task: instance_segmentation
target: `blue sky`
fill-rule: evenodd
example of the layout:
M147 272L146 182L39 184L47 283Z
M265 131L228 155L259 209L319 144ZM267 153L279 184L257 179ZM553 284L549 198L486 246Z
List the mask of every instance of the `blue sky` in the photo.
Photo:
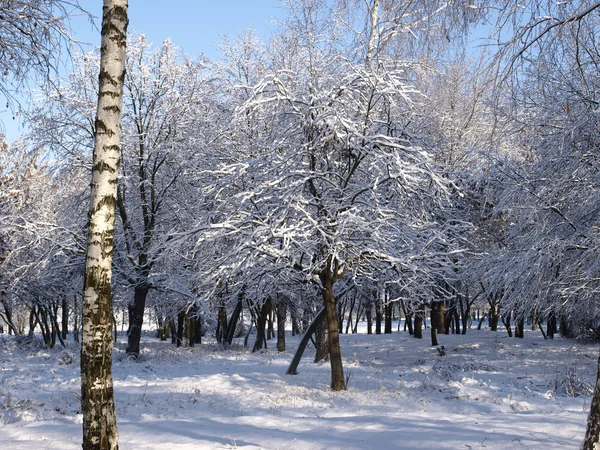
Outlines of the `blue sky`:
M168 36L190 56L196 56L203 53L212 59L218 55L215 45L223 35L237 36L251 25L264 39L276 28L275 19L284 17L284 10L278 0L129 0L129 30L145 33L149 41L159 45ZM70 21L76 39L94 46L100 45L100 32L84 17L75 17ZM19 120L13 120L11 112L0 112L0 119L9 142L18 137L21 130ZM80 5L86 10L97 17L96 23L99 28L102 5L102 0L80 0Z
M189 55L194 56L203 52L211 58L217 54L214 45L222 35L238 35L251 25L265 38L275 26L274 19L283 17L284 11L278 0L129 0L129 30L145 33L150 41L158 44L168 36ZM99 44L99 34L86 20L76 20L72 23L76 28L78 38L87 42L91 39L96 39L95 45ZM98 17L101 15L101 0L79 0L82 7Z

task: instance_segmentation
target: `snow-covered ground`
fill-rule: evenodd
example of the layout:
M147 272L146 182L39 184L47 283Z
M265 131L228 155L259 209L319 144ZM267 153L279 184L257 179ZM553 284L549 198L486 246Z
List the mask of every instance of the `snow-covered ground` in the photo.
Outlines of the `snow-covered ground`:
M350 388L344 392L329 391L329 364L313 364L314 350L309 346L296 376L284 375L300 337L287 336L288 352L278 353L272 340L268 350L254 355L239 345L225 352L209 340L194 348L178 348L147 336L143 339L144 352L137 362L124 357L125 341L118 342L114 355L115 391L121 449L158 449L163 450L227 448L256 449L473 449L551 449L578 448L582 440L596 368L597 344L564 339L544 340L538 330L527 332L524 339L508 338L504 332L469 330L468 335L443 335L438 338L448 353L442 358L430 343L428 329L423 340L412 339L405 331L388 335L341 335L341 347ZM81 449L81 427L78 347L71 342L67 348L46 349L37 341L19 347L14 338L0 334L0 449Z

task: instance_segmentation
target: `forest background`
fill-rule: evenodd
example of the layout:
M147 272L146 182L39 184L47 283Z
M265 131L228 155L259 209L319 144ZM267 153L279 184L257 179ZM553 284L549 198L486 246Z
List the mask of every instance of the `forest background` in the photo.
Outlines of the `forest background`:
M253 350L264 348L274 317L283 331L288 320L294 333L309 329L331 365L331 388L346 389L338 335L364 317L370 331L391 331L391 320L402 314L412 335L421 337L425 314L430 315L433 344L437 333L465 332L477 309L495 331L500 320L509 333L522 338L526 320L546 327L545 334L598 339L598 105L598 3L588 2L416 2L303 0L284 2L276 26L264 37L252 29L220 41L216 56L187 55L172 41L153 42L140 30L129 33L123 93L122 152L117 191L113 274L115 319L127 322L127 354L138 357L144 323L155 322L161 340L171 334L175 345L196 345L204 333L214 333L224 348L230 345L245 312L257 329ZM89 171L92 166L99 59L98 51L50 44L49 50L63 49L62 55L34 48L47 64L42 69L20 48L4 54L1 90L12 113L22 117L25 133L0 149L0 281L3 321L12 334L39 331L48 347L64 341L70 327L79 330L89 195ZM41 76L30 105L20 110L12 91L23 92L29 68ZM471 45L474 29L488 32L480 46ZM73 42L67 27L57 42ZM277 344L285 350L284 333Z

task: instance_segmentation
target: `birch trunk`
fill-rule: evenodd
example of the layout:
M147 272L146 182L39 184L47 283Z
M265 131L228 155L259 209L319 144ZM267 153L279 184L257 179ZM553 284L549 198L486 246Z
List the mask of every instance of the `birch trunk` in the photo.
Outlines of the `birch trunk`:
M112 367L112 294L111 285L114 226L118 170L120 159L120 142L122 95L125 70L124 66L128 4L127 0L104 0L103 9L100 73L92 174L88 240L84 283L82 323L81 368L83 426L83 449L118 449L118 437L113 392Z
M600 450L600 358L599 356L596 382L594 392L591 403L589 416L588 417L586 435L582 446L582 450Z

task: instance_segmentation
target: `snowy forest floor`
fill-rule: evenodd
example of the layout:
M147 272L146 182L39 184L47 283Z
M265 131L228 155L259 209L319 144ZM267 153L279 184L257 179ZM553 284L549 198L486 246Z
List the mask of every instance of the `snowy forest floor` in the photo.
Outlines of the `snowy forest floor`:
M523 339L510 338L503 332L469 330L467 335L439 335L438 340L447 350L442 358L430 343L428 329L423 340L412 339L405 331L387 335L341 335L341 346L349 388L344 392L330 392L329 364L313 364L314 349L309 345L295 377L284 374L301 337L287 336L288 352L278 353L272 340L268 350L254 354L238 344L225 352L208 338L195 348L179 348L144 335L142 356L135 362L125 356L125 335L121 335L114 352L115 393L121 449L153 449L170 450L216 448L265 449L382 449L446 448L531 449L578 448L584 436L586 420L595 375L598 344L566 339L544 340L539 331L528 331ZM39 340L18 345L16 338L0 334L0 448L14 450L61 449L81 449L79 358L77 345L69 341L67 348L45 349Z

